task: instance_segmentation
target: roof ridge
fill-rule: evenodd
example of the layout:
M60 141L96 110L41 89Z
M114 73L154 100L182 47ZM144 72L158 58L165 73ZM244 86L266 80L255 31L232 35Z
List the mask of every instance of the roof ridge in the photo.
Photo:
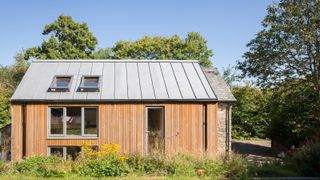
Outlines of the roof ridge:
M121 59L117 60L113 59L52 59L48 60L42 59L32 60L33 63L51 63L60 62L79 63L85 62L92 63L106 63L104 62L111 63L124 63L128 62L143 63L147 62L148 63L164 63L168 62L173 63L199 63L199 61L197 60L143 60L125 59Z

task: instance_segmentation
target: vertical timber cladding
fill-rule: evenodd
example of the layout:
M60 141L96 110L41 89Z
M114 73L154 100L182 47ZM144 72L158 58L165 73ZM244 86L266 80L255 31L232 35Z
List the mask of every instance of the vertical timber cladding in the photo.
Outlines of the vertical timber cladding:
M145 154L145 150L146 144L145 140L146 130L146 106L160 106L164 107L165 119L165 152L168 154L174 154L180 152L198 154L204 153L203 130L204 132L203 123L204 114L202 103L181 103L163 104L137 103L129 104L127 103L115 104L52 104L35 103L26 105L26 125L26 156L35 155L47 155L47 146L81 146L87 143L94 145L101 145L107 143L116 143L120 145L120 151L126 154L135 152ZM98 138L94 139L52 139L48 138L48 106L97 106L99 111ZM209 154L215 154L217 146L217 140L216 103L207 104L208 130L208 150ZM21 127L17 126L21 120L19 107L13 105L12 110L19 113L13 113L13 129L14 137L21 136ZM16 138L13 142L13 148L22 143ZM21 153L15 150L13 155Z
M11 107L11 118L12 122L11 131L12 136L11 137L11 156L12 160L18 160L22 158L23 154L23 130L22 121L23 117L22 110L22 105L20 104L12 104Z

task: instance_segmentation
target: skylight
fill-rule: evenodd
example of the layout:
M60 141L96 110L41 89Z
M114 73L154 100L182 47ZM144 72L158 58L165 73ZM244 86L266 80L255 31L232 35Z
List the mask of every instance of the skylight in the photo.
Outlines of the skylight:
M80 91L87 92L95 91L99 91L99 76L83 76L80 87Z
M69 76L55 76L53 79L53 80L50 86L48 91L55 92L60 92L69 91L69 90L71 79L73 77Z

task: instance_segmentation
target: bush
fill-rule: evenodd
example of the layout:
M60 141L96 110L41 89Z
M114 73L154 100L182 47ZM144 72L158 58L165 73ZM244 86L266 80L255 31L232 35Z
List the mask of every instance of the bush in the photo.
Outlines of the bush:
M53 156L46 157L38 156L34 156L20 162L15 165L15 169L18 173L29 176L42 177L62 177L66 175L70 169L66 168L65 164L65 160L61 158Z
M251 177L292 177L299 176L299 174L288 166L282 162L278 161L274 161L270 163L258 164L254 164L250 165L249 170L250 171L249 174Z
M197 168L198 170L200 169L204 170L204 174L205 176L209 176L214 177L221 176L223 177L227 170L226 169L223 163L223 162L215 160L204 158L198 162Z
M187 177L195 176L196 174L196 172L195 159L190 156L181 154L178 154L178 155L174 157L169 159L167 163L167 171L168 175L175 176L189 176Z
M129 173L129 169L123 160L121 160L116 157L106 157L104 158L100 158L80 160L80 162L78 166L76 166L78 173L83 176L99 177L110 176L124 176L128 174Z
M266 106L271 95L271 92L266 90L262 90L258 88L247 85L244 87L233 87L232 91L237 101L232 110L232 138L240 139L241 138L267 138L267 132L269 127L270 119L267 111Z
M306 176L314 176L319 177L320 175L320 143L309 143L309 144L304 147L303 147L301 151L294 154L293 155L292 157L288 159L288 163L289 163L295 167L296 171Z
M146 174L151 175L166 175L167 173L165 169L166 165L165 162L165 158L161 156L142 156L138 154L134 154L136 155L131 155L127 157L126 161L128 165L132 170L133 172L139 174L137 175L142 175Z

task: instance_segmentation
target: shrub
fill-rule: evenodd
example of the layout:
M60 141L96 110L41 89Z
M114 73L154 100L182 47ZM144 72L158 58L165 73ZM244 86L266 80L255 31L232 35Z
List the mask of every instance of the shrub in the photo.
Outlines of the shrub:
M75 167L79 170L75 170L81 175L86 176L96 177L113 176L124 176L128 174L129 173L129 169L123 160L121 160L116 157L106 157L104 158L87 159L80 161L80 162L78 166Z
M177 176L195 176L196 174L195 159L190 156L181 154L178 154L178 155L169 159L167 163L167 171L168 175Z
M61 158L53 156L46 157L38 156L34 156L20 162L15 165L15 170L19 173L29 176L44 177L62 177L67 174L69 169L64 166L66 161Z
M306 176L315 176L319 177L320 175L320 143L309 143L309 144L302 148L302 150L294 154L293 155L292 157L288 159L288 163L289 163L294 166L295 170Z
M165 175L166 173L165 166L166 168L165 158L162 156L142 156L138 154L134 154L127 157L126 162L133 172L138 174L139 175L149 174L150 175Z
M225 177L232 179L248 179L248 168L249 162L244 158L240 156L236 155L230 155L232 156L228 156L224 157L223 161L222 161L225 166L226 174L225 172Z
M105 144L99 147L99 151L92 149L92 145L88 144L83 147L83 151L82 154L83 158L79 158L78 162L80 163L76 166L75 165L74 171L80 174L81 175L94 177L115 176L124 176L128 174L129 173L129 169L127 165L124 160L127 158L124 156L119 155L119 145L117 144Z
M226 172L228 170L226 170L224 165L223 162L216 160L214 160L205 158L203 159L202 159L198 162L197 169L203 169L204 171L204 175L207 176L215 177L219 176L223 176Z
M280 161L274 161L270 163L258 164L251 164L249 167L249 175L252 177L290 177L299 176L299 174L295 171L293 170L282 162Z

